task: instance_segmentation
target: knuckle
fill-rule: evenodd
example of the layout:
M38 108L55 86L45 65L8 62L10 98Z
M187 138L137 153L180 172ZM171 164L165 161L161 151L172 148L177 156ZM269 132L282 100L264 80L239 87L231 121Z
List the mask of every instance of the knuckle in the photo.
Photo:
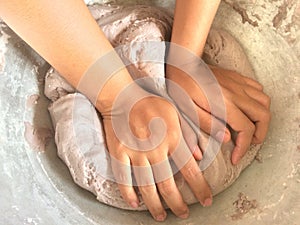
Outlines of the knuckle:
M179 131L176 129L172 129L168 131L168 136L170 139L170 141L178 140L180 136Z
M268 124L271 119L271 114L269 110L264 110L262 113L262 118L263 122L264 122Z
M226 97L225 102L227 102L231 105L235 103L237 100L238 102L237 95L235 93L229 92L227 94L226 92ZM235 90L237 90L236 88Z
M198 143L198 139L195 133L192 129L190 125L188 125L184 120L184 124L183 122L181 126L182 131L182 135L183 135L185 140L187 141L185 142L197 144Z
M125 144L120 142L118 142L113 148L109 148L110 151L109 151L111 155L119 159L123 158L126 153L127 148Z
M261 104L264 108L269 109L271 104L271 97L266 94L262 92L262 95Z
M145 186L140 186L139 189L140 192L143 197L147 196L147 198L151 198L149 199L153 198L156 193L156 189L154 185L147 185Z
M198 176L200 172L200 171L199 167L195 166L197 167L193 166L188 166L186 169L185 173L186 179L191 180L193 180L198 177Z
M253 138L253 139L252 143L257 144L261 144L263 142L266 135L265 133L256 132Z
M256 135L255 137L254 144L261 144L263 141L264 140L264 136L260 135Z
M254 80L256 83L257 87L259 90L263 90L264 86L263 88L263 85L258 82Z
M261 90L263 90L263 85L256 80L252 78L248 77L247 80L248 78L251 82L252 83L255 85L256 89Z
M251 134L255 134L254 133L256 129L255 125L251 122L248 122L246 129L247 132Z
M168 152L170 153L172 152L178 147L181 137L180 131L176 128L172 128L174 129L169 129L167 135L167 142L169 147L168 148Z
M265 103L267 107L270 107L271 103L271 97L267 95L265 97Z
M130 191L122 190L120 189L121 194L123 199L128 203L130 203L134 201L135 201L135 196L132 195Z
M120 191L122 197L125 201L129 203L133 201L135 201L136 197L136 195L134 189L133 190L132 186L119 184L118 187Z
M175 189L173 187L172 183L168 181L164 181L166 182L162 182L158 184L157 183L159 190L160 194L164 197L169 197L174 195L175 191Z
M253 143L256 144L262 144L264 141L266 136L266 132L262 132L262 133L257 132L257 135L256 133L253 139Z

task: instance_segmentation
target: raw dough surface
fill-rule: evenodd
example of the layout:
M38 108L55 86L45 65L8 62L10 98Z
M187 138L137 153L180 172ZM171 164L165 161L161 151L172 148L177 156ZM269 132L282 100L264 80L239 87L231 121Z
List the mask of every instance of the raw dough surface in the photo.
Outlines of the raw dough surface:
M46 75L45 94L52 102L49 108L55 131L55 140L59 156L68 167L75 182L83 188L94 193L99 201L115 207L133 210L123 201L116 184L103 176L103 172L110 173L109 161L105 153L105 146L101 122L94 107L85 97L74 90L55 70L51 69ZM172 26L172 15L161 9L145 6L124 7L99 5L90 7L90 11L114 47L134 41L156 41L169 40ZM233 70L254 78L254 73L240 45L227 32L212 29L209 35L205 49L204 59L207 63ZM251 146L246 155L237 166L233 166L230 160L231 152L234 146L233 141L221 146L222 147L213 163L203 172L205 177L212 189L214 195L218 194L232 184L237 178L243 169L252 162L260 146ZM164 73L164 66L150 64L134 65L129 68L134 79L140 76L151 76L162 93L166 90L163 81ZM176 183L186 203L190 204L198 202L179 172L175 176ZM137 210L147 210L141 198L141 204ZM127 49L124 55L130 57L132 49ZM203 134L203 140L207 142L207 137Z

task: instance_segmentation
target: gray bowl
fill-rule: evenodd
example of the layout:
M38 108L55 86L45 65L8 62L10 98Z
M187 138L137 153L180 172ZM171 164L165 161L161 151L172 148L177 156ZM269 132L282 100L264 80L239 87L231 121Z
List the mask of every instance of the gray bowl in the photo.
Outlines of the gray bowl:
M235 5L228 0L222 3L213 25L227 31L239 41L245 50L254 68L259 81L265 86L265 90L272 98L271 108L273 116L268 136L261 152L262 162L255 162L242 173L240 177L231 187L214 198L213 206L205 209L196 204L190 207L190 217L185 220L176 219L170 212L167 220L161 224L178 224L182 225L213 224L300 224L300 140L299 136L300 116L300 36L299 31L300 19L300 1L291 1L290 5L281 0L274 2L260 0L254 1L235 1ZM0 209L3 214L0 224L124 224L137 225L156 224L148 212L131 212L110 207L98 202L93 195L74 184L67 168L57 156L53 138L43 151L32 149L24 139L25 128L31 129L30 124L48 130L52 130L50 118L47 109L48 102L43 93L43 77L50 66L4 24L0 22L0 119L0 193ZM246 194L250 200L256 199L258 206L239 218L234 217L236 210L234 203L241 192ZM134 0L126 3L144 3L158 5L172 9L175 1L140 1ZM38 99L28 97L33 95L39 95Z

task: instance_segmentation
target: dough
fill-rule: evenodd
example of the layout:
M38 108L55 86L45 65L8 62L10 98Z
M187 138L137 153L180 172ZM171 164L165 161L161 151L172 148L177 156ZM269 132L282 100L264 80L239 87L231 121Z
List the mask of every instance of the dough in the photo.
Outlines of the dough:
M55 70L51 69L46 76L45 95L54 102L49 105L49 109L55 130L55 140L59 156L68 167L75 182L83 188L95 194L99 201L115 207L133 210L123 201L116 184L102 175L110 172L109 161L105 150L105 146L101 123L95 108L85 97L74 90ZM90 7L90 11L114 47L134 41L153 40L158 41L169 40L171 31L172 15L162 9L146 6L131 6L123 7L98 5ZM253 77L253 70L239 44L225 31L212 29L205 48L204 59L207 63L234 70L246 75ZM252 162L260 146L251 146L246 155L236 167L232 165L230 159L232 150L234 146L233 141L223 145L216 158L213 162L203 173L211 188L214 196L232 184L237 178L243 169ZM151 76L161 92L165 91L164 80L164 67L156 64L147 63L142 65L133 65L129 68L133 77L146 76ZM186 203L190 204L198 202L179 172L175 176L176 183ZM141 198L141 204L137 210L147 210ZM131 49L127 49L123 55L130 57ZM202 140L207 141L207 136L202 133Z

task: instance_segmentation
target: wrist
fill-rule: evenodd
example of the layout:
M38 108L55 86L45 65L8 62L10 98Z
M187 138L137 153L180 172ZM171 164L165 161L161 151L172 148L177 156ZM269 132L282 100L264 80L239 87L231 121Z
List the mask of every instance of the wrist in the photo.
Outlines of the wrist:
M98 97L95 105L98 110L102 116L108 116L114 114L124 112L124 108L129 108L133 107L136 103L145 98L149 97L153 95L146 91L135 82L131 77L126 69L111 78L105 85Z
M103 86L102 90L100 90L99 94L95 102L95 106L98 110L101 113L110 112L116 99L122 92L125 87L133 83L134 82L126 68L124 68L117 73L112 76Z
M171 42L179 45L188 49L198 56L202 55L207 37L216 12L221 1L219 0L210 0L204 1L192 0L188 1L181 0L177 0L176 3L172 33Z
M81 77L79 82L76 88L88 98L92 103L101 113L110 110L116 97L117 97L124 87L128 85L133 82L133 80L126 68L123 62L117 53L117 52L112 50L99 58L93 63L89 67L86 71Z

